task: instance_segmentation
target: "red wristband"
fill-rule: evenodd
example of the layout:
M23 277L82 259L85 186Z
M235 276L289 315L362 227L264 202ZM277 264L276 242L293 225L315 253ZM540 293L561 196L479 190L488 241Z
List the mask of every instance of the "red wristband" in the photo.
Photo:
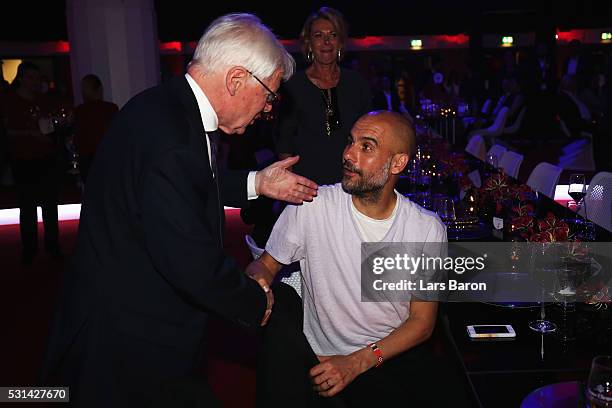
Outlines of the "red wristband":
M376 343L370 343L368 346L371 348L375 355L377 359L377 362L375 367L379 367L383 362L384 360L381 349L378 347Z

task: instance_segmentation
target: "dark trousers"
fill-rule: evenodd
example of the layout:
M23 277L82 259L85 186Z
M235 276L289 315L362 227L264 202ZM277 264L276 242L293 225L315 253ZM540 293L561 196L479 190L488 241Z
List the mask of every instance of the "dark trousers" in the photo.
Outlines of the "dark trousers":
M313 391L308 372L310 368L318 364L318 360L303 333L303 312L301 299L293 289L279 282L273 288L275 299L274 310L263 334L257 373L257 407L384 407L398 406L398 401L406 401L400 406L433 407L464 406L458 401L453 400L453 394L439 391L455 388L458 384L445 364L437 364L427 342L385 362L380 368L372 368L358 377L335 397L329 398L320 397Z
M20 232L23 252L30 255L35 254L38 248L37 229L37 206L41 205L44 227L44 234L45 248L49 251L55 251L59 249L58 238L59 234L58 221L58 198L60 179L60 172L56 160L51 158L31 160L14 160L13 165L13 174L16 181L20 211Z
M195 368L202 363L202 354L199 347L182 347L157 344L150 341L143 335L130 334L116 328L109 320L117 317L98 315L92 312L68 346L61 344L64 328L53 324L44 363L39 378L39 386L68 386L70 390L70 408L218 408L222 406L205 379L198 375Z

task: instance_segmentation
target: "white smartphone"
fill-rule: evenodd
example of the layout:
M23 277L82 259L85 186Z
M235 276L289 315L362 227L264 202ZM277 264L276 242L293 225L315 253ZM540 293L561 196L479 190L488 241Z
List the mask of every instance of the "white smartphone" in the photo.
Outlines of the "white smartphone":
M468 325L467 330L470 338L512 338L516 337L515 331L511 325Z

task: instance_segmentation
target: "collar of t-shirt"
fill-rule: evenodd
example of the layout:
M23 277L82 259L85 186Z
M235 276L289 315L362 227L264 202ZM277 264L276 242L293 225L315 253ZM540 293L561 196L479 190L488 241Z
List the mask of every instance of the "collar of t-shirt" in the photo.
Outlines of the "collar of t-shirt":
M387 218L382 220L373 219L361 213L354 205L351 197L350 202L353 218L355 221L359 231L361 238L363 242L379 242L384 238L391 227L396 216L400 203L399 193L395 192L397 197L396 204L391 215Z

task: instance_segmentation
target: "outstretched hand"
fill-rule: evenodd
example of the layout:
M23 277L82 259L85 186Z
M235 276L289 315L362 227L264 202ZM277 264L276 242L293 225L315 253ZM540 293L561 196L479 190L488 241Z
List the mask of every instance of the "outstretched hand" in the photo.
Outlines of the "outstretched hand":
M256 193L259 195L264 195L270 198L296 204L301 204L305 201L311 201L317 194L318 185L307 178L295 174L287 169L299 161L299 156L294 156L274 163L262 170L257 172L255 181L256 185Z

